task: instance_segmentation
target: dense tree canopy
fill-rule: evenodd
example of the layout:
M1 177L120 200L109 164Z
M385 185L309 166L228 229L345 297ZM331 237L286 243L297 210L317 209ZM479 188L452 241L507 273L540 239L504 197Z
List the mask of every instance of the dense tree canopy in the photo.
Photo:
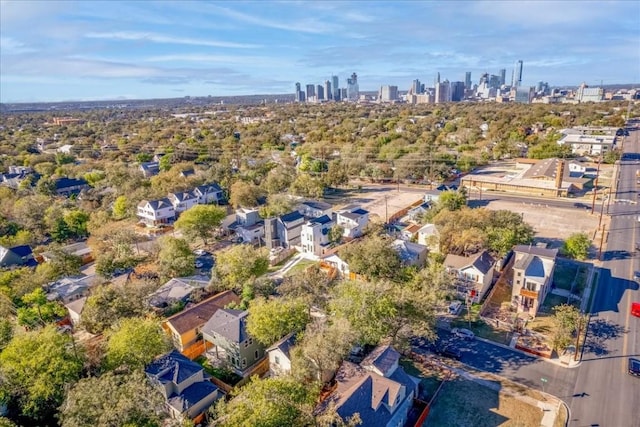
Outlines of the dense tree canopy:
M579 260L583 260L587 258L589 250L591 246L591 241L589 237L586 233L574 233L567 238L564 243L562 249L563 253L567 256Z
M390 238L372 235L352 244L346 246L340 250L340 254L349 265L350 271L364 276L370 279L376 279L380 278L393 279L397 277L401 268L401 262L398 254L391 245L392 242Z
M255 248L249 245L235 245L217 253L214 271L216 278L225 289L234 289L240 291L249 279L254 279L266 273L269 265L268 252L265 248Z
M192 275L195 270L195 256L192 252L189 245L186 240L168 236L162 238L160 251L158 255L159 269L161 274L165 277L186 277Z
M176 229L181 231L185 237L190 239L201 238L206 245L208 240L216 231L226 216L226 210L221 207L210 205L196 205L182 213L174 225Z
M54 325L15 336L0 354L0 371L3 380L0 384L0 400L7 398L11 404L16 403L22 414L33 419L37 425L37 420L49 417L62 402L66 385L75 382L80 376L83 364L70 335L59 333Z
M289 333L303 330L310 319L309 312L306 304L303 300L287 299L275 299L267 300L263 298L257 298L252 301L249 307L249 315L247 319L247 332L265 346L268 346Z
M106 349L106 361L107 367L113 369L125 366L132 370L144 368L149 363L157 356L168 351L171 347L167 337L160 327L157 319L153 318L127 318L119 321L114 330L108 334L108 339Z

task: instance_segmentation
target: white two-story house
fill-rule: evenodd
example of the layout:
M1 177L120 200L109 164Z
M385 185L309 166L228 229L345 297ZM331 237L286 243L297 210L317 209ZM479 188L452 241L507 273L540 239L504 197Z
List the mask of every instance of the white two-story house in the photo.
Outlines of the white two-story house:
M309 255L322 256L330 243L329 235L329 231L335 223L328 215L323 215L323 216L310 220L303 225L301 231L301 244L302 252Z
M304 221L303 215L298 211L294 211L277 217L265 219L265 241L266 245L270 250L278 247L291 248L295 246L299 246L301 242L301 232Z
M535 246L522 245L514 246L514 254L512 300L518 312L526 312L535 317L540 305L542 305L551 287L557 253L558 249L548 249Z
M224 201L224 193L220 186L216 182L211 184L205 184L194 188L193 193L198 199L198 204L210 204L214 203L219 204Z
M166 198L148 201L144 200L139 203L137 207L137 216L147 225L152 226L171 223L175 218L175 210L173 204Z
M369 212L356 205L349 205L337 211L336 216L336 224L344 229L343 236L349 238L354 238L362 235L366 226L368 225L369 219Z
M168 197L169 201L173 204L176 214L183 212L198 204L198 197L192 192L178 192L174 193L169 193Z

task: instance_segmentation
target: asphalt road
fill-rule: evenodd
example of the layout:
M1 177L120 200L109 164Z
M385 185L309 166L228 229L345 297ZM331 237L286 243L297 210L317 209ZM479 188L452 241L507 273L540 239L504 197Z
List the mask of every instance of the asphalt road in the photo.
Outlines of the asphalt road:
M640 380L627 374L628 356L640 355L640 319L630 316L630 301L640 301L639 285L632 280L634 270L640 270L640 259L634 250L639 238L638 232L640 208L636 204L612 201L610 207L611 219L608 240L602 257L603 265L592 308L592 312L582 364L577 368L577 377L571 399L565 399L571 410L570 426L589 426L640 427ZM640 159L640 132L634 130L624 142L624 155L619 167L619 179L617 183L615 200L636 200L637 193L636 172L640 167L636 159Z
M472 341L466 341L455 338L447 331L439 328L438 335L441 340L449 341L462 352L461 362L477 369L496 374L508 379L551 394L567 401L573 394L574 386L578 373L577 368L568 368L530 356L522 352L476 339ZM543 382L543 378L548 381Z

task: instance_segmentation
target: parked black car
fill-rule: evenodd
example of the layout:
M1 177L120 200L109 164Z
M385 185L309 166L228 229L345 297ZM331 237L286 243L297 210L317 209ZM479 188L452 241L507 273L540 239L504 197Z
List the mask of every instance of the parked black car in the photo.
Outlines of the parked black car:
M629 366L628 373L633 376L640 377L640 359L630 358L629 359Z
M451 358L456 360L460 360L462 356L462 355L461 351L457 348L452 346L446 346L436 350L436 353L444 357Z

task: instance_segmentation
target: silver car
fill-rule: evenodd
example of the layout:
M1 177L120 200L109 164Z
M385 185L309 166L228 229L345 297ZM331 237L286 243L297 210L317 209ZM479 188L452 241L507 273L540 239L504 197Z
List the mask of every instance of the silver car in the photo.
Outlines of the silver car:
M475 335L471 330L462 328L453 328L451 332L456 336L464 340L471 340L475 339Z

